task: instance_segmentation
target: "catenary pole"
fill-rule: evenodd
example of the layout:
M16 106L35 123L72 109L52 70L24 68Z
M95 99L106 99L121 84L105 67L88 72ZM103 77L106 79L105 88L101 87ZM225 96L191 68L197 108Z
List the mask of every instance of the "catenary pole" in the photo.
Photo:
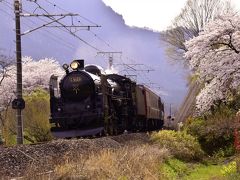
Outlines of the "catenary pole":
M23 124L22 109L19 105L20 102L23 101L22 96L22 62L21 43L21 30L20 21L21 5L19 0L14 0L15 19L15 24L16 30L15 28L16 36L16 56L17 74L17 87L16 91L17 101L16 115L17 125L17 144L23 144Z

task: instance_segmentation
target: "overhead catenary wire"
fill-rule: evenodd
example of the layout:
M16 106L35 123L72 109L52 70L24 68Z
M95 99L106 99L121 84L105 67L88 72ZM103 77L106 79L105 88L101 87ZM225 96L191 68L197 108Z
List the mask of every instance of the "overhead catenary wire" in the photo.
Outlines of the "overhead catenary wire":
M40 32L54 41L54 42L62 44L64 46L69 49L74 50L75 50L75 49L74 45L68 42L60 36L58 36L50 31L46 30L48 29L43 29L44 32ZM22 21L22 24L26 25L29 28L35 28L24 21ZM26 19L26 21L31 22L32 24L39 25L36 22L30 19ZM6 10L5 13L6 14L13 19L14 19L13 15L9 13ZM13 7L9 5L10 3L6 4L3 4L7 7L12 10L13 10ZM23 10L23 12L25 12L30 13L27 11ZM5 1L3 0L3 2L7 2ZM47 33L44 33L45 32Z
M52 20L55 20L57 24L58 22L58 25L59 23L64 29L61 30L63 30L63 32L65 28L65 33L66 32L70 33L70 34L87 45L92 48L96 50L97 51L101 51L100 49L87 42L87 41L83 39L75 33L73 32L69 29L62 23L54 18L55 17L48 16L46 17ZM38 8L43 10L43 11L49 15L49 12L41 6L38 2L34 1L34 2L38 7ZM58 27L57 27L57 28L62 29Z
M92 33L93 35L107 46L113 50L117 51L110 45L110 44L94 32L90 29L88 31ZM59 6L47 0L44 0L47 2L55 7L56 7L61 10L67 13L71 13L70 12L63 8L62 8ZM90 23L95 24L93 25L99 26L98 24L87 18L79 14L78 14L80 17L84 19ZM80 20L79 20L76 16L74 20L78 23L82 24Z
M145 84L153 84L147 76L142 73L139 73L136 69L135 73L139 75L138 76L142 77L142 79L146 79L144 80L149 82ZM113 49L114 49L111 45L101 38L95 33L91 31L90 32L94 34L94 36L98 38L98 39L109 47ZM121 59L122 63L127 67L131 69L132 67L130 66ZM62 10L64 10L64 11L69 13L69 12L62 8L58 7L59 8ZM143 72L144 70L142 69L139 71ZM125 72L129 74L129 72L127 71ZM55 7L57 6L55 3ZM79 22L81 21L76 21Z
M46 17L52 20L56 20L56 23L60 24L64 29L63 29L59 27L56 27L59 29L67 33L68 33L73 36L77 39L81 41L90 47L96 50L97 51L101 51L100 49L87 42L87 41L83 39L75 33L73 32L69 29L62 23L58 21L53 17L49 16ZM42 6L41 8L40 4L34 1L34 3L38 5L38 9L39 8L49 15L50 15L47 10L45 10ZM38 18L41 20L47 23L48 21L41 19L43 18ZM5 2L11 5L12 4L4 0L2 1Z
M47 2L55 7L56 7L65 12L69 12L68 11L53 3L48 0L44 0ZM95 24L93 25L98 25L98 24L87 18L79 14L80 17L84 19L90 23Z
M112 49L112 50L117 51L114 47L109 44L111 43L109 43L102 38L94 32L90 30L88 31L90 32L97 38L106 45ZM63 11L67 13L71 13L70 12L63 8L62 8L59 6L53 3L48 0L44 0L49 3L55 7L56 7ZM91 23L92 23L96 25L98 24L88 19L81 15L79 15L80 17L84 17L84 19L85 19ZM81 21L77 20L76 21L77 17L75 17L76 22L81 23L82 25Z
M83 39L70 29L64 24L58 21L58 20L51 16L46 17L57 22L61 27L58 27L58 28L67 33L69 33L77 39L78 39L95 50L98 51L102 51L102 50L94 46ZM142 67L139 67L142 73L137 72L139 71L134 71L142 80L147 82L144 84L153 84L151 80L147 77L146 73L143 73L144 71L147 72L146 70L142 69ZM112 49L115 50L115 48L111 46L111 44L106 41L94 32L90 30L89 30L96 38L107 46L107 47ZM44 0L47 2L55 7L56 7L65 12L70 13L70 12L47 0ZM41 6L38 2L34 1L33 1L36 5L37 3L37 8L42 10L46 13L48 13L45 15L49 15L48 11L42 7ZM85 17L81 15L78 15L82 18L90 23L94 25L96 25L98 24ZM135 61L127 56L128 55L123 55L125 60L126 59L134 63L136 63L136 61ZM128 66L128 64L124 62L124 61L121 57L120 60L127 68ZM78 18L74 18L74 21L81 24L83 23L79 20L75 20ZM40 20L46 23L49 22L44 19L38 17ZM125 72L129 74L130 73L126 70ZM71 48L72 49L74 47L71 47ZM3 1L7 2L4 0L3 0ZM72 20L73 22L73 17ZM73 45L69 45L71 46ZM131 68L130 66L129 68Z
M89 30L93 35L106 45L112 49L112 50L116 51L118 51L114 48L107 42L102 38L95 33L93 31ZM56 4L53 3L48 0L43 0L54 6L55 7L56 7L61 10L67 13L71 13L65 9L61 7ZM89 22L94 24L96 25L98 24L92 21L87 18L84 18L86 17L79 15ZM75 21L81 23L81 21L77 20ZM143 69L139 70L143 72L144 71ZM126 66L126 63L122 63L125 64Z

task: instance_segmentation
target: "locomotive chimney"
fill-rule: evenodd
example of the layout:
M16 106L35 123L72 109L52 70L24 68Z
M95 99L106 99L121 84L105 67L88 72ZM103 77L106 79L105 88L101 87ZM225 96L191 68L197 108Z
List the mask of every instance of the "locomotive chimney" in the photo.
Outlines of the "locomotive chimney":
M83 70L84 68L84 60L82 59L78 60L74 60L78 62L79 66L78 65L78 70Z

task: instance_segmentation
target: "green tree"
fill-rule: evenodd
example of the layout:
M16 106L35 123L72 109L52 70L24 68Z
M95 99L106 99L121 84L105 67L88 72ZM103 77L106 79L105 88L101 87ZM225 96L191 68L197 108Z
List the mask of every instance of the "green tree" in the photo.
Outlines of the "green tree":
M234 151L233 145L234 141L234 138L233 133L235 128L240 128L240 126L239 122L236 122L236 112L231 106L230 108L228 104L221 103L220 105L207 114L203 116L200 117L190 118L185 122L184 129L188 133L198 138L199 141L203 150L207 153L211 155L220 151L222 152L223 156L233 155Z
M29 94L24 96L26 107L23 111L23 122L24 134L25 142L31 142L31 143L47 141L51 140L52 138L50 130L49 116L50 112L50 108L49 95L47 91L42 89L36 89ZM4 132L4 138L6 142L4 142L8 145L13 144L15 144L16 134L16 129L15 110L11 109L9 109L7 115L7 122L9 122L5 125Z
M34 142L38 142L47 141L51 139L50 127L49 118L50 110L50 106L49 95L47 91L40 89L34 91L29 95L25 97L26 104L26 108L24 111L24 123L25 131L24 129L25 138Z

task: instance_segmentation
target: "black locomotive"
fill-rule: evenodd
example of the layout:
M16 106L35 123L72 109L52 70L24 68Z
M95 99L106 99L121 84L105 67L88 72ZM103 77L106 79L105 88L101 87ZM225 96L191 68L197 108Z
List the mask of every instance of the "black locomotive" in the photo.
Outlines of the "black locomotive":
M59 84L56 76L51 76L50 83L50 105L51 111L50 122L52 125L51 131L55 137L74 137L105 134L112 135L122 134L125 130L132 132L154 130L162 128L164 120L164 106L160 97L155 94L149 89L142 85L138 85L127 77L116 74L104 74L97 66L91 65L84 67L84 60L75 60L70 65L64 64L63 67L65 69L66 75L61 79Z

